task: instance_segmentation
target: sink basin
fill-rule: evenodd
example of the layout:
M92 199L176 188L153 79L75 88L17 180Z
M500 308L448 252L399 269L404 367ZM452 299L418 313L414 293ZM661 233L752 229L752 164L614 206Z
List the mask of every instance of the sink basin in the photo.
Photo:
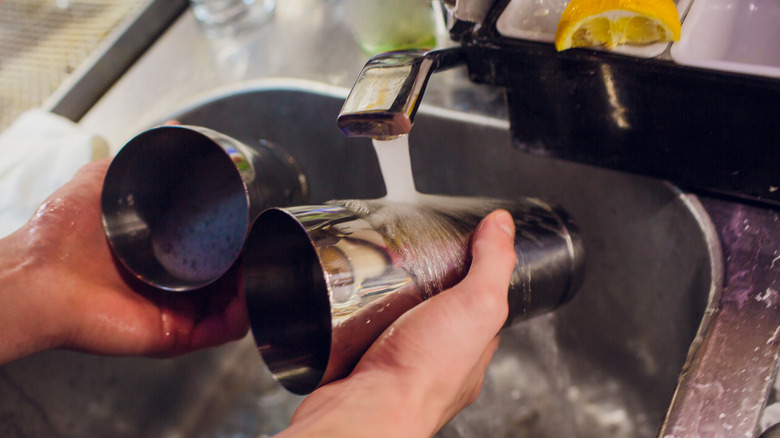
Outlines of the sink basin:
M489 368L481 397L441 430L439 437L655 437L672 399L688 350L718 297L722 266L713 227L697 200L665 182L522 153L513 147L507 121L422 106L410 135L411 158L418 190L425 193L510 198L535 195L570 212L580 227L588 255L584 284L574 300L554 313L523 322L503 332L501 346ZM273 381L249 337L235 343L175 359L107 358L60 351L42 353L0 367L0 436L85 436L248 437L275 433L284 428L301 398L288 393ZM171 113L180 122L213 128L251 145L262 139L276 143L296 159L308 178L311 204L336 199L381 197L385 190L370 140L343 137L336 125L336 117L348 90L305 81L262 80L215 91Z

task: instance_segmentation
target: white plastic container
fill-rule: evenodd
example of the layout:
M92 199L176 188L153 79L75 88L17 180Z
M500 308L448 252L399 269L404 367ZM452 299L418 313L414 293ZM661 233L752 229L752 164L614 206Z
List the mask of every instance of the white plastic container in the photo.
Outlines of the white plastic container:
M672 46L671 56L678 64L728 71L775 77L780 77L780 17L780 0L694 0L682 27L681 40Z

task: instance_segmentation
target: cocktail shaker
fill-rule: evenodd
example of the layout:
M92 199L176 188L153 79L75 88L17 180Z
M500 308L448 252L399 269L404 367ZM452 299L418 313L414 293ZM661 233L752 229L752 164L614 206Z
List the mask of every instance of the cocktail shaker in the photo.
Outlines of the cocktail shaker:
M105 232L114 253L133 275L152 286L171 291L186 291L206 286L226 273L239 257L247 234L254 219L266 208L303 202L307 194L306 180L292 158L276 146L262 140L252 147L211 129L193 126L163 126L148 130L131 139L119 152L110 165L104 182L101 202Z
M375 339L401 314L428 298L454 285L464 277L470 264L469 251L470 238L482 218L497 208L507 209L513 216L516 226L515 248L517 260L508 293L509 307L508 325L540 313L550 311L570 300L583 280L584 251L578 231L566 213L536 199L504 200L419 195L414 202L401 203L384 200L340 200L321 205L270 209L262 213L254 223L246 241L244 256L245 292L252 331L259 350L272 373L291 392L305 394L326 383L346 376Z

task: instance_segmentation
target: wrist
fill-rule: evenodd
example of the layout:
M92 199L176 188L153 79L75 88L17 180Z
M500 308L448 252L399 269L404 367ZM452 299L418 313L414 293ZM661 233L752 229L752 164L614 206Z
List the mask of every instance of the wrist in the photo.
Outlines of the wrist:
M398 437L425 438L432 436L435 432L437 427L436 421L425 417L426 410L422 404L424 396L413 388L408 390L403 388L396 376L391 374L383 377L372 372L365 375L360 373L352 375L345 380L334 382L313 392L301 405L293 418L291 427L277 437L286 438L315 436L323 438L360 438L368 436L375 438L394 438Z
M40 351L57 346L57 337L50 318L45 313L45 290L39 286L42 280L37 271L37 262L24 241L24 228L0 240L0 364L14 360Z

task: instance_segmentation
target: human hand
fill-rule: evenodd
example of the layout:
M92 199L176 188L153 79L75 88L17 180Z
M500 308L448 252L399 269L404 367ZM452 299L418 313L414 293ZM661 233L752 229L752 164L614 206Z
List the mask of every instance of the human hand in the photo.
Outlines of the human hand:
M65 348L107 355L131 355L172 356L238 339L249 330L238 270L234 270L218 282L202 290L184 293L165 292L146 286L128 274L113 258L102 227L100 195L109 160L102 160L84 166L72 180L49 197L25 226L0 242L0 364L44 349Z
M489 214L475 231L471 248L473 260L468 274L458 285L431 298L402 315L369 349L348 377L321 387L306 398L293 416L291 427L277 437L313 436L322 437L428 437L433 435L457 413L476 399L480 391L485 371L498 345L497 334L508 316L507 289L516 258L513 245L514 223L506 210Z

